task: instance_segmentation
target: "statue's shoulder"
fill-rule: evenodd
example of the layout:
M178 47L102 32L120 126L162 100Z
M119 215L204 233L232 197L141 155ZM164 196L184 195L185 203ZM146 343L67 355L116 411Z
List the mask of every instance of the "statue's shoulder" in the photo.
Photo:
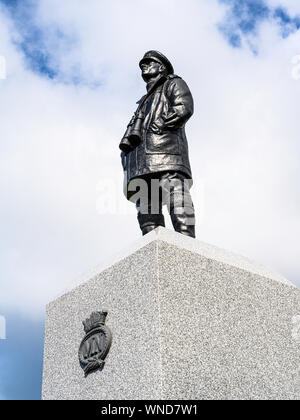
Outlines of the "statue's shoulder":
M172 91L176 90L179 92L186 91L184 90L188 89L186 82L179 76L177 75L169 75L166 82L165 83L165 90L167 94L171 94Z
M183 79L180 76L173 74L167 76L167 79L165 83L167 85L171 85L175 83L175 84L179 81Z
M181 80L182 80L180 76L177 76L177 74L168 74L167 79L164 84L164 88L165 92L170 92L175 85Z
M167 80L180 79L181 79L181 77L177 75L173 74L171 74L167 76Z
M166 88L171 87L179 83L180 84L183 80L180 76L173 74L167 76L167 79L165 83Z

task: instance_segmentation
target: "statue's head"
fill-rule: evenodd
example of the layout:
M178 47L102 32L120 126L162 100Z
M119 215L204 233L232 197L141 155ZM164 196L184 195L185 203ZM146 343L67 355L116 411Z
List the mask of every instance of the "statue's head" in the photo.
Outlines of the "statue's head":
M139 63L139 67L141 68L142 72L142 76L145 82L149 81L151 79L156 78L159 74L163 74L167 75L175 73L173 67L169 60L161 53L157 51L152 50L145 53L144 57L142 59Z

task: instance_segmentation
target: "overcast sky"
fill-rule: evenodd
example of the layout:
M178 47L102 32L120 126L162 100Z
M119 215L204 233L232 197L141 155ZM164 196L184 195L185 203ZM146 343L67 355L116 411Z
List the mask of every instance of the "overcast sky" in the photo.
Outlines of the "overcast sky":
M70 286L74 280L141 237L134 208L122 195L122 174L118 145L137 101L146 91L137 63L146 50L156 49L164 53L174 65L175 72L188 83L195 100L195 114L186 126L194 181L192 192L196 207L197 239L244 255L273 268L300 287L300 263L299 252L300 222L299 106L300 98L300 2L292 0L153 0L149 3L143 0L0 0L0 171L1 217L0 254L1 267L0 312L7 320L7 340L0 340L0 398L39 398L44 305ZM14 353L16 346L24 350Z

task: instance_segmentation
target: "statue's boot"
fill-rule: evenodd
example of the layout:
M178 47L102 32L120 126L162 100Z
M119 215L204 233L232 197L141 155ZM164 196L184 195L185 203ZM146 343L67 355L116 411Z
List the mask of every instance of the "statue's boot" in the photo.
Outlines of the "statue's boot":
M191 207L187 209L185 206L184 212L182 208L182 214L176 214L173 210L170 214L173 226L175 230L179 233L195 238L195 218L194 209L195 208Z
M143 227L142 230L142 235L144 236L158 227L157 225L148 225L150 226Z
M165 227L165 222L163 214L153 214L155 215L149 214L144 214L138 213L138 219L141 231L142 231L143 236L160 226L161 226Z

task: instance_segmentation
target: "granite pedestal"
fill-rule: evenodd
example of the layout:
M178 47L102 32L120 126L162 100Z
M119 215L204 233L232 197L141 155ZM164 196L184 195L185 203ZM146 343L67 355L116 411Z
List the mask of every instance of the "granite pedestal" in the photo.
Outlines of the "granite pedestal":
M144 237L124 254L117 257L107 268L48 305L46 315L43 385L43 400L94 399L99 400L126 399L300 399L300 337L294 323L300 316L300 291L287 280L266 268L241 257L163 228L159 228ZM112 344L102 371L97 371L85 377L78 360L78 349L84 334L82 323L91 313L104 309L108 311L106 323L112 333Z

